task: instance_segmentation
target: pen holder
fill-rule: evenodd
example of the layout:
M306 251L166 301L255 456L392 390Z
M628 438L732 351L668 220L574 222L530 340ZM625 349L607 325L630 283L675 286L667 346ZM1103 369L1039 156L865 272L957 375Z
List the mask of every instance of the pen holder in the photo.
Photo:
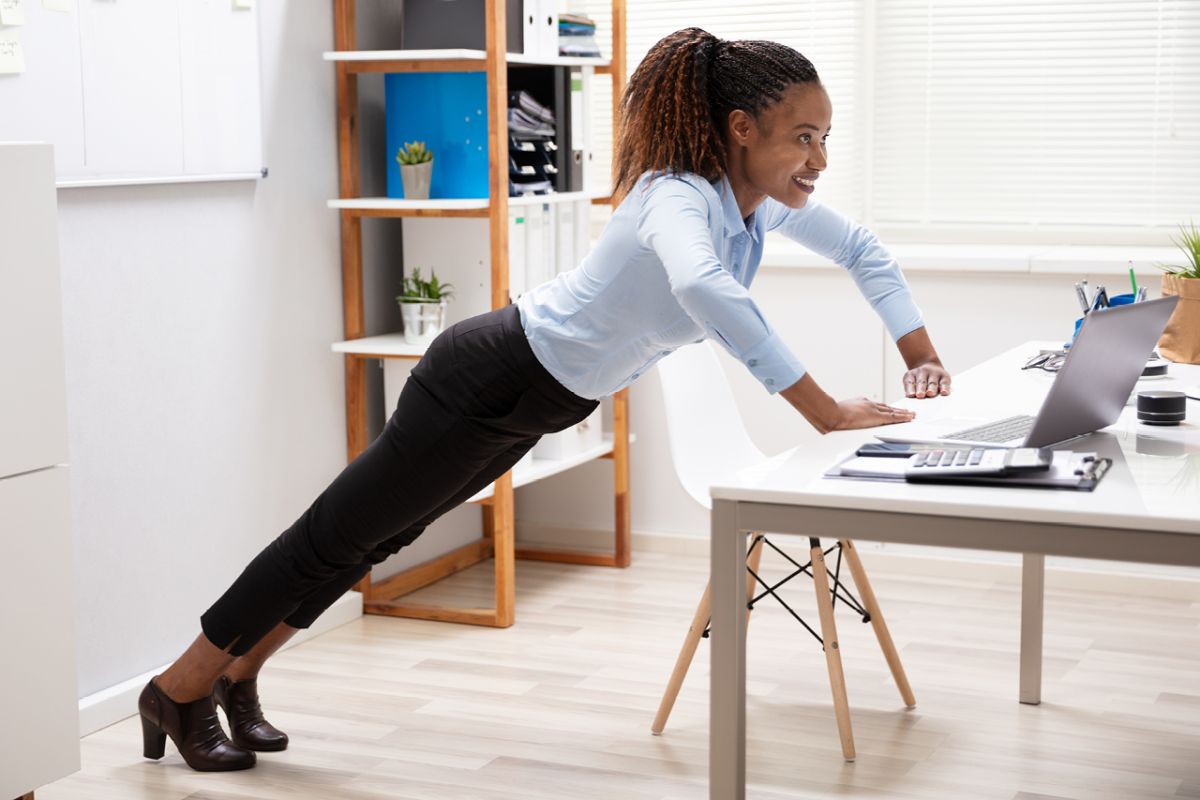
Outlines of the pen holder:
M1135 295L1131 293L1116 295L1109 298L1109 303L1108 307L1130 304L1134 302ZM1072 337L1072 343L1078 334L1079 330L1085 318L1081 317L1075 321L1074 330Z

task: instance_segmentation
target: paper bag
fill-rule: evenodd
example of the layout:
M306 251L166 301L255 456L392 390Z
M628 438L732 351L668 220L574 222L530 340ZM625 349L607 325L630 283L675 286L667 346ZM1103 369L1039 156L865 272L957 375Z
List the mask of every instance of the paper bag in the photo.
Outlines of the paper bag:
M1170 318L1158 343L1158 350L1163 357L1177 363L1200 364L1200 279L1183 278L1173 274L1164 274L1162 278L1162 296L1177 295L1180 299Z

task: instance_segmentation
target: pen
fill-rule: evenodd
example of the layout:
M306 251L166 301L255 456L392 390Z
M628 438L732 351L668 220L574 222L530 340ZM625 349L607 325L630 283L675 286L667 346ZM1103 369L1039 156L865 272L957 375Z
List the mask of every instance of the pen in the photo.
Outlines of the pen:
M1138 289L1136 293L1134 302L1141 302L1145 300L1147 295L1147 288L1144 286Z
M1132 265L1132 260L1129 260L1129 275L1131 283L1132 288L1132 292L1135 298L1136 298L1138 292L1138 288L1134 274L1134 271Z
M1084 296L1089 308L1092 306L1093 298L1089 290L1088 280L1084 278L1081 283L1084 291Z
M1100 308L1105 308L1109 307L1109 301L1105 285L1099 285L1097 292L1097 300Z
M1090 311L1085 292L1080 283L1076 283L1075 288L1077 296L1077 299L1081 307L1082 311L1085 315Z

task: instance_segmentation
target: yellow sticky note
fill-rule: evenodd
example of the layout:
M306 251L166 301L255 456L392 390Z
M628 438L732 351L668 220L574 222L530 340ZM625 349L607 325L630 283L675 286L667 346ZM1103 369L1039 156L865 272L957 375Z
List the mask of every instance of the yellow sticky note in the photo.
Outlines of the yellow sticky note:
M12 26L25 25L25 15L23 5L23 0L0 0L0 25Z
M20 31L16 29L0 30L0 74L18 74L23 73L25 68L23 50L21 43Z
M253 5L253 0L233 0L233 8L236 10L245 10L252 9Z

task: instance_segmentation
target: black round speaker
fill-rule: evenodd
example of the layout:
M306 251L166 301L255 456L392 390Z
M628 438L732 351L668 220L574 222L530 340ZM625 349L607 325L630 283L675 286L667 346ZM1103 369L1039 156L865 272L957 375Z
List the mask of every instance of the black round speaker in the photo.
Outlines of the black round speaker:
M1137 418L1144 423L1154 425L1176 425L1185 420L1186 416L1186 396L1183 392L1160 390L1158 391L1142 391L1137 393Z

